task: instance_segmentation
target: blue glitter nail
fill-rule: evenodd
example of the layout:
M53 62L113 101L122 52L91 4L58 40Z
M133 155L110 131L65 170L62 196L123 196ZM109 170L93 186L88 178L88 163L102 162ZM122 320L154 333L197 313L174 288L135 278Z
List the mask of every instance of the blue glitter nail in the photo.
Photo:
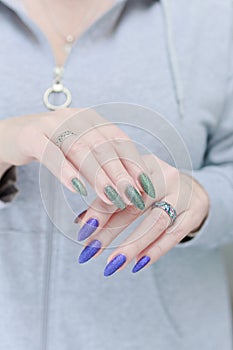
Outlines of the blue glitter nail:
M94 218L90 218L84 225L80 230L78 234L78 240L81 241L86 239L87 238L98 228L99 224L98 220Z
M146 266L150 261L151 260L149 256L143 256L134 266L132 270L133 273L136 273L137 272Z
M126 261L126 256L122 254L119 254L109 262L105 268L104 272L104 276L109 276L111 275L119 269Z
M101 248L101 242L98 240L93 240L93 241L89 243L90 244L86 246L81 253L78 260L80 264L84 263L90 260Z

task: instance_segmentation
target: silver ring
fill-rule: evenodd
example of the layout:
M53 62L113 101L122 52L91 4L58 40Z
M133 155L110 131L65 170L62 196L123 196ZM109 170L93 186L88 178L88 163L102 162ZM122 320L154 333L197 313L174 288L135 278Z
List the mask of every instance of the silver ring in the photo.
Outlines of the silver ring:
M177 214L175 208L170 204L164 201L159 201L161 202L156 202L151 205L151 209L158 208L160 208L166 212L170 218L171 221L170 226L173 225L177 217Z
M55 138L55 143L60 149L61 147L61 146L65 139L71 136L78 136L75 133L69 130L67 130L58 135L56 139Z

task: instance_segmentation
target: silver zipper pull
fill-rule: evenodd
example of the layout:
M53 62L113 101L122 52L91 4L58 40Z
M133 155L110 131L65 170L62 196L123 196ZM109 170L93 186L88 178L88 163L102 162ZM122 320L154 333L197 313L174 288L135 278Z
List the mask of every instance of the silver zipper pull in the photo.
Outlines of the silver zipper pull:
M44 102L47 108L51 110L55 110L68 107L70 104L72 99L70 91L66 88L65 88L61 82L63 77L64 69L62 66L55 66L54 71L54 78L53 82L52 87L46 90L44 96ZM61 105L54 105L49 102L49 98L51 93L64 93L66 96L66 101Z

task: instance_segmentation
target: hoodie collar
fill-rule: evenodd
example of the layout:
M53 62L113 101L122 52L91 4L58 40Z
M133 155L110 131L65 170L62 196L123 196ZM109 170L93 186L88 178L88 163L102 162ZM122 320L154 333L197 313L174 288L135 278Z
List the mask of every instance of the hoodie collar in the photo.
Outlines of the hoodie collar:
M180 72L180 68L178 62L177 51L175 45L173 34L172 12L171 9L171 0L137 0L151 3L156 2L160 2L162 6L164 14L164 23L166 32L166 36L168 55L170 66L171 75L173 82L175 95L179 112L181 118L182 120L185 114L184 101L184 92L183 85ZM0 0L0 3L2 3L15 12L21 19L25 23L26 23L31 30L37 37L42 35L40 34L34 23L27 15L20 0ZM106 27L110 29L113 27L127 3L131 1L137 1L135 0L117 0L110 11L114 11L112 13L111 22L109 16L105 16L105 20L101 21L101 26L99 26L98 32L102 32L103 29L106 30Z

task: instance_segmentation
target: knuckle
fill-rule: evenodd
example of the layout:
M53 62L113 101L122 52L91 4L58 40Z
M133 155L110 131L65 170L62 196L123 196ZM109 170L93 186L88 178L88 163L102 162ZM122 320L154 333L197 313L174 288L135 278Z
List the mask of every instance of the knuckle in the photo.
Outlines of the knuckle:
M172 233L171 234L172 242L175 246L176 245L184 238L185 234L184 230L182 229L178 229L176 230Z
M122 182L123 183L130 183L130 179L131 180L127 175L128 174L125 174L124 170L118 169L114 169L113 173L114 175L114 181L117 185Z
M47 115L43 116L44 117L36 121L36 125L37 127L48 135L50 139L54 136L57 131L57 122L55 118L50 118L52 117L46 114Z
M102 201L97 201L99 202L95 205L94 205L91 207L94 211L104 215L108 215L114 213L115 211L115 206L113 205L106 204L106 203L101 200Z
M135 218L139 216L140 214L140 210L135 207L131 205L129 205L129 207L128 205L124 211L127 215L133 218Z
M106 140L102 139L99 139L95 140L95 141L91 148L93 153L97 156L103 156L105 152L106 148Z
M76 117L80 111L79 109L75 108L63 108L56 111L53 111L51 114L52 118L57 120L63 123L64 122L68 122L68 123Z
M128 148L130 144L131 140L125 135L120 134L122 133L116 132L116 134L113 140L112 141L113 146L117 149L120 149L126 147Z
M159 216L156 224L162 229L160 230L162 230L168 226L168 222L169 220L168 216L165 212L161 212Z
M97 138L95 139L94 140L93 149L97 149L99 147L104 146L107 142L108 141L102 138Z
M60 174L65 180L69 181L70 177L70 167L67 163L66 161L64 162L62 162L60 169Z
M178 229L180 230L177 230L174 238L174 242L177 244L187 235L183 229Z
M162 231L168 226L169 222L169 218L167 214L168 213L166 213L162 210L160 210L160 214L156 213L155 222L156 227L161 231ZM154 211L156 210L152 210L152 214Z
M70 116L74 114L76 112L78 112L78 109L74 108L62 108L62 109L55 111L54 112L59 115L64 116Z
M79 153L88 152L89 148L85 143L78 141L77 141L73 143L69 149L67 153L68 156L73 158L74 157Z
M180 177L179 172L176 168L172 167L169 165L166 166L169 168L165 169L164 177L165 179L165 189L166 193L173 193L175 188L176 190L180 188Z
M168 183L173 185L178 183L180 178L180 174L178 170L174 167L169 166L169 168L167 172L167 177L169 181L170 182Z
M40 125L42 123L48 125L46 124L51 124L53 122L54 124L54 118L50 118L52 117L48 114L43 115L41 118L40 117L37 121L38 125Z
M156 253L158 259L160 257L163 255L164 255L164 250L160 244L156 244L154 248L155 248L156 251L157 249L157 255Z
M135 255L142 251L144 247L143 242L142 244L140 237L139 239L130 241L129 240L128 245L131 245L133 249L132 250L131 257L129 258L134 258ZM130 254L129 252L128 255Z
M112 239L115 238L116 234L116 228L114 231L114 228L108 228L104 230L104 234L108 236L108 238Z

